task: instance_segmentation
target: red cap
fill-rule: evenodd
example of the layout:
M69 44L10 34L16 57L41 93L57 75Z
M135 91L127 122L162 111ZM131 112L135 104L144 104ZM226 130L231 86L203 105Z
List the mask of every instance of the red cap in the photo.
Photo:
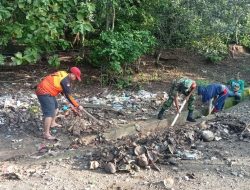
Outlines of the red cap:
M76 67L72 67L70 70L70 72L74 74L78 80L79 81L81 81L81 73L80 69Z

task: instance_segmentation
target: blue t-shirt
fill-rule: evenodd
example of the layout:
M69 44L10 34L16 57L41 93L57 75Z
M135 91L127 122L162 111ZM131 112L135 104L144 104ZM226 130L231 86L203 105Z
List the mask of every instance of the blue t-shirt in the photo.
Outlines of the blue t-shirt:
M215 83L213 84L211 84L205 87L206 86L199 86L198 89L198 95L202 95L202 102L206 103L207 102L211 99L219 95L224 91L225 87L224 85Z

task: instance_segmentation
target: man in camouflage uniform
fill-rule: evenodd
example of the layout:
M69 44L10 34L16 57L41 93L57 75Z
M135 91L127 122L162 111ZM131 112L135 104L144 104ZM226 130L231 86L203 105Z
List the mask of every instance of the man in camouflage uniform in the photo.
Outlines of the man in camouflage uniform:
M193 114L195 97L193 94L193 93L196 88L196 82L188 78L185 77L178 80L173 80L171 88L169 93L169 97L168 100L165 101L162 107L162 108L158 114L158 119L163 119L163 115L166 110L168 110L172 105L174 101L176 106L177 112L179 112L178 97L179 94L184 94L188 103L188 114L187 121L194 122L195 122L195 119L193 119Z

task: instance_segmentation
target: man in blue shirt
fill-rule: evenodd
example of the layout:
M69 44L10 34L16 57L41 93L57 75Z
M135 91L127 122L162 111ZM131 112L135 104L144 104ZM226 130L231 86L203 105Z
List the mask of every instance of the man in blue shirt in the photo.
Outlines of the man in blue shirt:
M225 85L221 84L214 83L207 86L198 86L198 95L201 95L202 97L202 102L205 103L206 103L212 100L213 98L213 103L214 109L213 107L212 113L213 113L217 112L222 111L226 99L229 95L229 91L227 87Z

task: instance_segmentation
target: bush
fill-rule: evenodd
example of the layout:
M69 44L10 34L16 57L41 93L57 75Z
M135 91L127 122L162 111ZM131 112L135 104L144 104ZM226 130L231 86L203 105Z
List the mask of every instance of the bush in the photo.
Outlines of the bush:
M203 38L199 41L194 41L192 44L193 48L197 50L200 54L204 55L209 61L213 62L213 63L222 61L227 55L227 46L220 37L214 36L208 36L210 37Z
M36 63L39 58L40 60L39 50L34 48L27 48L24 52L24 53L19 52L15 54L15 56L11 58L15 65L28 64L32 64Z
M50 65L57 68L58 67L60 66L60 61L58 55L54 55L50 57L49 58L48 62L49 64Z
M4 56L0 54L0 65L4 65L5 63L5 57Z
M108 75L109 79L115 82L119 82L116 80L125 76L131 74L133 65L142 55L150 51L155 44L155 38L147 31L124 31L120 32L101 32L100 38L93 43L93 51L91 55L92 64L103 69L104 73Z
M248 34L240 36L240 44L248 48L250 48L250 35L246 35Z
M24 53L19 52L12 58L13 62L17 65L31 63L35 63L36 61L42 53L50 54L55 51L60 50L64 50L72 48L74 44L74 40L77 34L79 37L82 44L83 42L83 36L94 30L92 26L93 16L95 10L95 6L93 3L73 0L42 0L38 1L24 0L15 0L9 1L5 0L0 2L0 24L1 22L0 32L1 36L0 41L0 46L4 47L13 42L16 44L29 48Z

